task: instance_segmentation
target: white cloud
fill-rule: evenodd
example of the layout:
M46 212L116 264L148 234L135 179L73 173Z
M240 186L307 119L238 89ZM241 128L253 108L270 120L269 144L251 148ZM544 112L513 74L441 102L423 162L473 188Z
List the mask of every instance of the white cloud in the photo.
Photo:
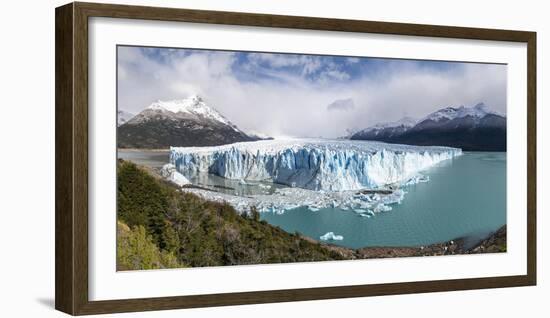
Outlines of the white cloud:
M353 99L349 98L347 99L342 99L336 100L328 105L327 108L328 111L349 111L354 109L355 105Z
M350 75L348 73L334 69L333 69L322 72L319 77L319 80L324 83L330 82L332 80L337 80L342 81L350 79Z
M506 113L506 67L502 65L469 64L445 71L418 66L413 63L390 63L383 71L360 78L350 79L350 75L336 67L327 67L320 57L273 54L249 54L249 62L257 64L236 63L237 57L233 52L203 52L193 51L189 54L175 54L163 56L163 62L156 61L138 50L125 48L119 54L119 108L136 113L158 99L171 99L182 98L195 93L202 95L207 102L243 129L278 136L336 137L345 134L346 129L354 127L365 127L381 121L395 121L404 116L421 117L444 106L473 105L481 101L501 113ZM343 99L351 99L355 107L346 111L328 111L326 106ZM301 67L303 72L296 74L279 69L286 67ZM313 80L305 75L320 71L319 78ZM259 77L257 71L263 72Z
M248 61L256 66L264 66L272 69L289 68L297 68L301 70L301 75L310 75L316 73L323 67L322 58L318 56L299 55L287 54L256 53L250 53L248 56Z

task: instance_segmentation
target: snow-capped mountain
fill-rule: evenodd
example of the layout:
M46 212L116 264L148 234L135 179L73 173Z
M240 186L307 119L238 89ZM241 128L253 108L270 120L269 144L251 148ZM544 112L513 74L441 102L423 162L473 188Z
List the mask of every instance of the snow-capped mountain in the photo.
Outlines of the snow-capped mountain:
M129 120L134 117L134 114L131 113L123 110L118 110L117 115L117 126L119 126L125 123Z
M403 118L397 121L393 122L378 124L372 127L372 129L378 129L391 128L400 127L409 128L414 126L417 122L417 120L413 118L409 117L403 117Z
M257 140L256 138L247 135L216 110L208 105L199 95L193 95L186 99L167 101L158 101L153 103L126 123L120 126L118 130L118 146L122 148L167 148L171 146L210 146L226 144L237 142Z
M197 95L193 95L188 98L180 100L164 101L158 101L153 103L147 107L147 110L172 113L181 116L189 116L221 123L225 125L234 126L234 125L217 111L207 105L201 97Z
M483 103L479 103L474 106L469 108L462 105L462 106L456 108L452 107L447 107L439 110L430 114L421 120L419 121L430 120L437 122L443 120L452 120L457 118L461 118L469 116L473 118L480 119L490 114L502 116L496 112L492 111Z
M359 138L367 140L376 140L380 138L389 138L403 133L414 126L418 121L410 117L405 117L398 121L385 123L380 123L362 130L359 130L352 134L351 137L357 137L353 139Z
M415 145L436 145L458 147L464 150L481 151L506 151L506 117L492 110L490 110L483 102L471 107L446 107L432 113L417 121L405 118L399 122L378 125L365 129L353 135L350 139L359 140L374 140L392 143L399 143Z

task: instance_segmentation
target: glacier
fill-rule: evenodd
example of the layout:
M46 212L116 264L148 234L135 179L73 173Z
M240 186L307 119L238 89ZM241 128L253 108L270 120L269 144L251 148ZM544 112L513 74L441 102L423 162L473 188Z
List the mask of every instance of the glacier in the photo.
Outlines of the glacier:
M309 139L285 139L246 142L210 147L170 147L170 162L180 174L189 178L200 173L208 173L235 180L250 181L267 181L308 190L333 192L354 190L396 188L408 182L421 182L425 180L417 176L419 172L440 162L462 154L461 149L448 147L430 146L414 146L367 141Z

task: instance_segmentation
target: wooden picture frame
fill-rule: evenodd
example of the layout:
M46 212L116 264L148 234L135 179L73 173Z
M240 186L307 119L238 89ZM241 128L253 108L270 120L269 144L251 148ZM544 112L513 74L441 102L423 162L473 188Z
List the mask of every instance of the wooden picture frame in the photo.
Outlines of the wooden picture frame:
M536 285L536 33L532 32L410 24L258 14L193 10L74 2L56 9L56 82L55 86L56 108L56 207L55 306L58 310L75 315L233 305L386 295ZM88 243L88 23L89 17L107 17L121 19L138 19L281 28L370 33L399 35L520 42L527 44L527 128L527 241L527 275L365 285L297 289L135 299L120 299L100 301L90 301L88 295L89 278Z

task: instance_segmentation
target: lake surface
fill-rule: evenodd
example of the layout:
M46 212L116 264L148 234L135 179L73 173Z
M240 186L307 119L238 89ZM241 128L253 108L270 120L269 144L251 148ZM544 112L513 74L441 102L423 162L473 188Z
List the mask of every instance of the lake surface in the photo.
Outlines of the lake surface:
M506 223L506 153L465 152L463 155L441 163L421 173L430 177L430 181L409 186L403 188L407 193L401 204L392 205L393 209L370 218L358 217L355 212L331 208L313 212L306 208L298 208L279 215L272 213L263 213L261 217L269 223L279 226L289 232L297 231L305 235L318 240L320 236L328 232L332 232L345 238L341 241L335 241L331 243L354 248L370 246L417 246L446 241L467 236L471 240L482 239Z
M130 161L140 165L145 165L153 168L160 169L164 165L169 162L169 150L153 150L149 151L145 150L130 150L118 149L117 154L118 158Z
M463 155L440 163L421 173L431 178L429 182L407 186L402 188L407 192L401 204L394 204L391 211L377 214L373 218L360 217L356 213L335 208L322 209L315 212L304 207L286 211L284 214L262 213L261 218L291 233L297 231L316 240L329 231L344 237L343 241L332 241L331 243L353 248L372 246L418 246L441 242L463 237L468 237L473 242L483 238L506 223L506 152L465 152ZM268 190L261 187L245 185L236 180L229 180L211 175L202 175L190 180L196 184L213 188L220 192L239 195L259 194L256 191L272 191L281 185L274 185ZM155 168L159 168L170 160L168 151L137 151L119 150L118 157Z

